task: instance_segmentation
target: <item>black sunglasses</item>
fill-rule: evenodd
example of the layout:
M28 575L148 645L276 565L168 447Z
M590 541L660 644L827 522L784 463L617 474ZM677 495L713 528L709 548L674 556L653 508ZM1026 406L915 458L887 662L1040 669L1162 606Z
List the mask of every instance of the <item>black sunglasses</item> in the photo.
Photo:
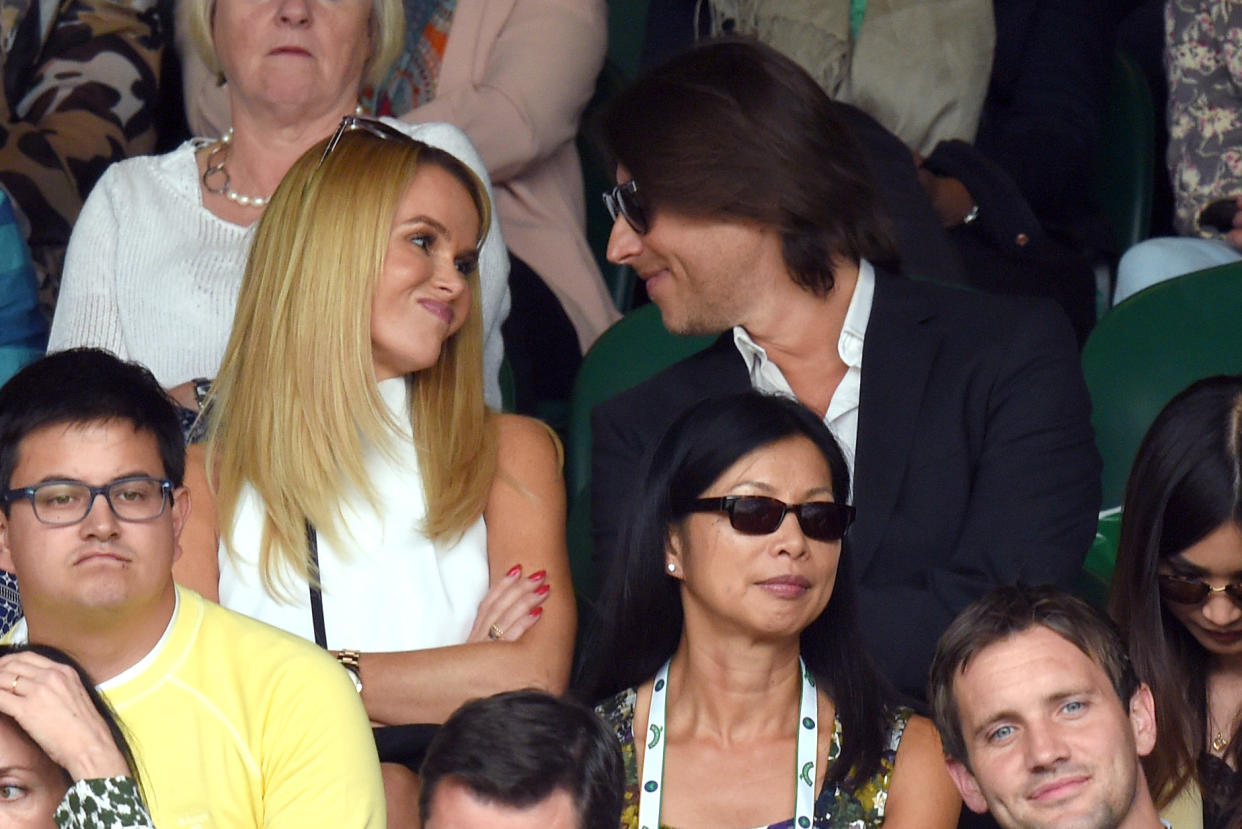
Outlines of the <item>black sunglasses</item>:
M791 505L771 497L734 495L693 500L686 508L685 512L727 512L732 527L739 532L752 535L775 533L788 511L794 513L804 534L810 538L824 542L840 540L855 517L855 507L834 502L816 501Z
M623 216L636 233L641 235L646 234L649 228L648 212L639 194L638 186L635 180L631 180L602 193L602 197L611 219L614 224L619 215Z
M1199 605L1205 602L1211 594L1224 592L1239 608L1242 608L1242 582L1230 582L1219 587L1212 587L1203 581L1162 574L1158 576L1158 586L1161 597L1170 602L1187 605Z
M399 130L379 120L353 115L346 115L342 119L338 127L329 140L321 157L320 166L336 148L344 134L354 130L362 130L381 139L388 139L393 138L414 141L411 137Z

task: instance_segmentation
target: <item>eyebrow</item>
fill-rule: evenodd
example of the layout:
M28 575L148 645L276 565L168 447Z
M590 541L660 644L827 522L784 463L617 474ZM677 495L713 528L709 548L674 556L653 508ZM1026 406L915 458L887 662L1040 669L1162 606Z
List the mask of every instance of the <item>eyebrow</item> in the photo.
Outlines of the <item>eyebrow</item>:
M425 224L430 226L448 239L452 240L452 234L446 226L441 222L431 217L424 214L420 214L403 220L398 225L399 228L403 228L409 225L416 224Z
M62 474L50 474L31 484L15 488L22 489L47 483L75 483L90 486L94 485L73 477ZM119 480L136 477L145 477L162 478L163 476L143 470L133 470L113 477L99 486L105 486Z
M1215 576L1210 570L1191 563L1181 558L1180 554L1176 554L1167 558L1171 568L1179 575L1186 575L1201 578ZM1235 580L1242 579L1242 569L1221 575L1223 578Z
M775 492L775 487L763 481L756 481L748 480L737 483L730 488L730 492L736 489L744 487L749 487L765 493L771 493ZM831 486L819 486L805 491L801 496L807 498L822 494L833 495Z
M1045 707L1058 706L1071 698L1079 698L1098 699L1099 695L1097 689L1087 688L1080 688L1056 692L1044 697L1041 701ZM1018 711L1011 709L1004 709L993 713L971 732L974 737L986 736L986 732L999 723L1014 720L1021 721L1026 718Z

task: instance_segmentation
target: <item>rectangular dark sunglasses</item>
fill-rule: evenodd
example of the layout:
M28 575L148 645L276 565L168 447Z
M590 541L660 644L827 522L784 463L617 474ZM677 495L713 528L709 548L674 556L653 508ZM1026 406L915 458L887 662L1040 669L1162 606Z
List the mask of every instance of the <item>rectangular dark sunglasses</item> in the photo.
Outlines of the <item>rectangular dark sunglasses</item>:
M687 507L687 512L727 512L733 529L745 534L758 535L773 533L780 526L787 512L794 512L804 535L819 541L833 541L840 540L855 517L855 509L851 505L818 501L792 505L768 496L740 496L736 495L693 500Z
M1242 583L1231 582L1219 587L1213 587L1202 581L1167 575L1158 575L1158 586L1161 597L1170 602L1187 605L1200 605L1213 593L1225 592L1238 608L1242 608Z
M639 194L638 186L636 180L631 180L602 193L602 197L611 219L614 223L619 215L624 217L633 230L640 235L646 234L649 228L649 222L646 208Z

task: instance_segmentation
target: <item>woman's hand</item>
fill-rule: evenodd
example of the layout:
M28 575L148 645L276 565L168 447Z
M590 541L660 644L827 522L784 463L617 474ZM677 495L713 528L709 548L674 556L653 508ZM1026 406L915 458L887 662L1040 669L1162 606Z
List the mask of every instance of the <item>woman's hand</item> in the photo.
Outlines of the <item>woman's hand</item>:
M516 641L539 620L542 610L541 606L550 592L550 585L545 583L546 573L540 570L524 578L521 565L514 565L500 581L490 588L480 604L467 642L482 642L490 640Z
M0 657L0 711L13 718L26 733L48 756L52 761L66 770L74 780L124 776L131 773L106 724L98 712L74 669L33 652L26 651Z

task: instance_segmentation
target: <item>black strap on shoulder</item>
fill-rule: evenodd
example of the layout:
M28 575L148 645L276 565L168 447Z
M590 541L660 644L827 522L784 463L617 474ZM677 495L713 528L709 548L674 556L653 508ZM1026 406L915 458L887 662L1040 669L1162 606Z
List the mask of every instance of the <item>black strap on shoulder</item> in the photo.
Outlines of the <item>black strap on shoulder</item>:
M320 577L317 544L317 533L308 519L305 523L310 561L309 582L310 602L315 640L320 647L327 649L326 633L321 590L317 585Z

